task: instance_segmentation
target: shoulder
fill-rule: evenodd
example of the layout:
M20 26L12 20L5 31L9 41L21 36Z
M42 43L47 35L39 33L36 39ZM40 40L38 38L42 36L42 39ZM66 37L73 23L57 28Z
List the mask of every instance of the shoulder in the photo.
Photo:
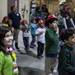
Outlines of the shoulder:
M70 52L67 46L65 45L62 46L60 51L63 53L69 54L68 53Z
M0 56L2 56L3 58L4 54L1 50L0 52Z
M4 60L4 56L5 56L3 52L1 50L0 52L0 61L3 61Z
M53 31L51 29L47 28L46 31L47 32L52 33Z

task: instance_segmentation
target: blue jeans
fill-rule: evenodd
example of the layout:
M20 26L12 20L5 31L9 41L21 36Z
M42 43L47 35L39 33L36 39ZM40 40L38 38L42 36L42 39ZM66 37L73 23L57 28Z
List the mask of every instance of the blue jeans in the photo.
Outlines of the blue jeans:
M26 52L29 51L29 37L23 37L23 40Z
M31 47L35 47L36 36L34 36L32 35Z

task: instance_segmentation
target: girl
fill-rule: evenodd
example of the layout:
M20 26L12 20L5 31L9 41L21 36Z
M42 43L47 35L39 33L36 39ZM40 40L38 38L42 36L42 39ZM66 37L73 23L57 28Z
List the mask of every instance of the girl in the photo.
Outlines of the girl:
M21 23L21 28L23 32L23 40L25 48L26 53L30 52L29 51L29 28L28 24L26 20L22 20Z
M1 23L0 28L0 75L13 75L14 74L13 70L15 69L13 68L17 66L15 65L13 65L13 61L16 61L15 57L15 53L13 51L12 44L13 40L12 42L13 38L13 36L10 30L7 26L3 26ZM13 59L13 60L12 61L12 59Z

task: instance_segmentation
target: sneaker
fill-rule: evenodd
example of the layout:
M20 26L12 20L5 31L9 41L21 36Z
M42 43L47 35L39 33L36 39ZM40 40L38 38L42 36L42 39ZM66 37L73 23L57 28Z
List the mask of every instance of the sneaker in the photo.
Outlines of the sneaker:
M38 59L40 59L44 56L37 56Z
M57 73L57 70L55 69L54 68L53 73Z
M49 75L53 75L51 72Z

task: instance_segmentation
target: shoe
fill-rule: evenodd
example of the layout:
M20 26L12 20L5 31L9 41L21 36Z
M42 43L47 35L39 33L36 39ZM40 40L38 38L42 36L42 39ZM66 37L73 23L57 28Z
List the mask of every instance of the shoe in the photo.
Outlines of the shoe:
M41 56L37 56L38 59L41 59L43 57Z
M54 68L53 73L57 73L57 70L55 69Z
M49 75L53 75L51 72Z
M34 49L34 46L31 46L29 47Z

